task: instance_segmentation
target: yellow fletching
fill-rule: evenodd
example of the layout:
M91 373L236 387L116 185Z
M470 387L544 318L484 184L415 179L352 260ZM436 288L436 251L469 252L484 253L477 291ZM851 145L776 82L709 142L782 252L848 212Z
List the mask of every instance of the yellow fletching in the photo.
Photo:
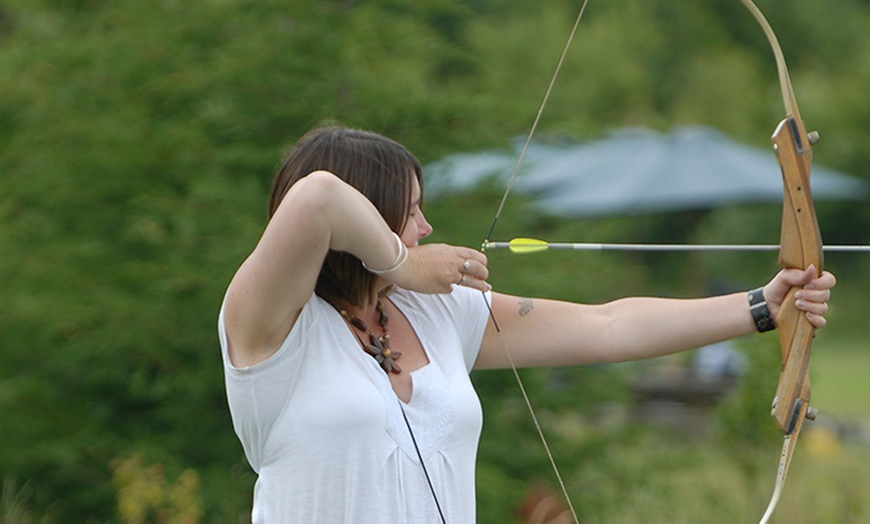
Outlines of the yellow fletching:
M548 244L546 241L529 238L515 238L510 241L509 246L511 252L517 254L524 254L540 252L544 251L548 249Z

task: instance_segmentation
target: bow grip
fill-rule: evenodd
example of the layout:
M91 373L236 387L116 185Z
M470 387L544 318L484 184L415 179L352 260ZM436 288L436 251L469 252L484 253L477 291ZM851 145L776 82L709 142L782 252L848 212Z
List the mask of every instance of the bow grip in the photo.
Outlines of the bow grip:
M817 135L808 135L801 121L790 115L779 123L771 138L782 173L784 191L782 224L779 263L784 268L806 269L811 263L816 268L816 277L822 272L824 262L821 237L812 199L809 180L812 158L811 141L817 140ZM777 315L777 324L782 352L782 367L771 414L782 431L788 436L798 429L809 409L810 391L808 370L811 347L815 329L803 313L796 308L794 294L799 288L793 287L787 294Z

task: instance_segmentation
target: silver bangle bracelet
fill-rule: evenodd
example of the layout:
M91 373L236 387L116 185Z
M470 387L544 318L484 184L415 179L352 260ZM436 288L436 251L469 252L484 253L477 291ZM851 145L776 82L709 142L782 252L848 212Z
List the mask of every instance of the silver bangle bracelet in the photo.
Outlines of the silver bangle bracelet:
M408 257L408 250L397 233L393 232L392 233L397 242L398 252L397 256L393 264L388 268L383 270L379 270L371 268L363 261L362 264L365 269L377 275L381 275L391 273L399 269L406 261Z

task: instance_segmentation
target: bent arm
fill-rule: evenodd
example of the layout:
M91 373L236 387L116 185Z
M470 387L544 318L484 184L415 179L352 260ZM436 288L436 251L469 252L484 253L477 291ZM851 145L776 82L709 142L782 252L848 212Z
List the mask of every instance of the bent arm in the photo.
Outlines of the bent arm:
M399 254L395 236L376 208L362 193L329 172L316 171L296 182L286 194L253 251L243 263L231 281L227 294L224 315L233 365L248 366L264 361L278 349L292 328L302 308L312 295L325 257L330 250L350 253L372 268L390 268ZM462 277L465 286L488 290L486 256L471 248L442 244L416 245L417 238L402 241L408 251L407 260L397 270L381 275L383 286L394 284L415 291L430 293L446 293Z
M268 358L285 339L303 306L313 293L321 266L329 250L346 251L365 261L372 267L388 267L395 260L397 247L390 229L371 202L355 189L327 171L317 171L300 180L288 191L253 251L243 263L231 281L226 298L225 318L234 366L253 365Z

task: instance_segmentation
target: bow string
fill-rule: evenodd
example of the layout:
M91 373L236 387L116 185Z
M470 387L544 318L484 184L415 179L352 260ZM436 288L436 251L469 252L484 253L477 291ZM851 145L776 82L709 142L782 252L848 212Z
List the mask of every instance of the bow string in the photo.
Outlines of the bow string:
M527 150L531 142L558 76L585 11L589 0L584 0L578 13L532 124L527 135L488 232L482 244L482 250L486 249L517 176L521 168ZM548 457L550 464L575 524L580 522L568 491L532 404L514 361L509 348L487 296L483 293L483 297L489 312L490 317L510 366L539 438Z

